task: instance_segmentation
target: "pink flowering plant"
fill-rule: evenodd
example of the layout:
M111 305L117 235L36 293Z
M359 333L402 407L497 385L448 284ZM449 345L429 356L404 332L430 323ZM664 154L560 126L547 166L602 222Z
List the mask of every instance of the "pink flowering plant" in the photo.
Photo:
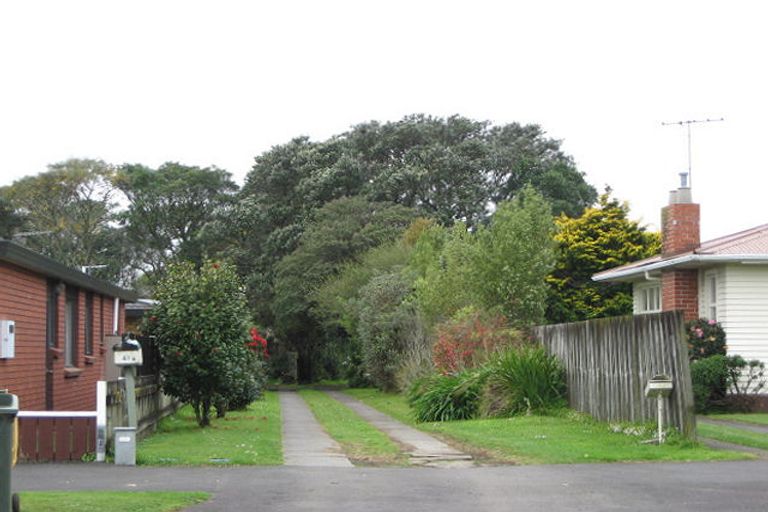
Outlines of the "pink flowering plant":
M690 360L696 360L706 358L715 355L725 355L727 347L726 344L726 334L720 323L714 320L703 318L686 323L687 342Z

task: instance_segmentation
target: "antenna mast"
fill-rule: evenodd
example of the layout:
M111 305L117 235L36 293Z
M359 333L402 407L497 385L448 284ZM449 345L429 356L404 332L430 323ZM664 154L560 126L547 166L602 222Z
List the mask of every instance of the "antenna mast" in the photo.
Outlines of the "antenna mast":
M690 187L692 183L691 170L691 125L694 124L718 122L725 121L722 117L718 119L691 120L668 122L661 122L662 126L670 126L674 125L685 126L687 130L687 139L688 161L688 186Z

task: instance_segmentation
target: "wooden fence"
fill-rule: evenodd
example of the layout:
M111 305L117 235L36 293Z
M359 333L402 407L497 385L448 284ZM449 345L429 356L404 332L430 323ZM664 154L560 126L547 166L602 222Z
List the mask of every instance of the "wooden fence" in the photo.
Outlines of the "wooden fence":
M153 431L160 419L174 412L181 405L177 401L163 394L158 383L156 375L147 375L136 378L135 389L137 416L137 426L136 435L139 440ZM107 444L111 445L114 427L127 426L127 411L124 404L125 392L123 380L107 381Z
M18 416L19 426L19 460L32 462L55 461L80 461L85 454L93 454L96 449L96 412L82 412L20 411Z
M658 374L670 375L675 386L667 402L667 422L675 427L686 437L695 437L695 418L693 406L693 396L682 315L678 311L654 314L601 319L583 322L536 327L533 335L542 342L546 349L561 360L566 370L570 406L603 421L621 421L644 422L656 419L656 401L644 396L645 385L649 379Z
M30 462L59 461L81 461L85 455L96 455L97 460L102 460L105 447L111 446L114 426L128 426L124 404L124 380L101 383L107 389L102 398L97 392L97 401L101 401L101 421L97 411L20 411L18 415L19 419L19 460ZM151 375L136 378L137 421L137 439L151 432L159 420L176 410L179 403L163 394L158 385L156 376Z

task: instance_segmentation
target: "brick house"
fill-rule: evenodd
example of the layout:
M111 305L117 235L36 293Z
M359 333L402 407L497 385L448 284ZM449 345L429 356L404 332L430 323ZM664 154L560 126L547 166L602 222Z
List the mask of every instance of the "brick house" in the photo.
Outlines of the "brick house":
M14 322L15 347L0 352L0 385L18 396L23 410L94 410L96 405L96 382L103 378L105 358L111 354L105 343L105 336L122 332L125 319L124 302L136 300L135 294L65 266L53 260L8 241L0 239L0 321L8 330L9 321Z
M679 189L671 192L669 205L662 209L662 254L595 274L593 281L630 282L633 288L633 313L639 314L673 310L682 310L686 320L701 318L714 319L721 323L727 333L728 354L738 354L748 360L758 359L768 364L768 224L701 243L699 232L700 206L692 201L690 188L684 183Z

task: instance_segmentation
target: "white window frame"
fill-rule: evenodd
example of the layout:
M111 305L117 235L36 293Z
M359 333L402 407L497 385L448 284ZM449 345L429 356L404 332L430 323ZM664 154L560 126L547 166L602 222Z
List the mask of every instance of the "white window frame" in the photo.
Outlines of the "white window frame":
M637 314L648 314L661 312L661 284L657 282L652 283L644 283L636 285L637 297Z
M705 272L704 273L704 302L705 308L702 312L707 319L718 321L718 274L716 270L710 270Z

